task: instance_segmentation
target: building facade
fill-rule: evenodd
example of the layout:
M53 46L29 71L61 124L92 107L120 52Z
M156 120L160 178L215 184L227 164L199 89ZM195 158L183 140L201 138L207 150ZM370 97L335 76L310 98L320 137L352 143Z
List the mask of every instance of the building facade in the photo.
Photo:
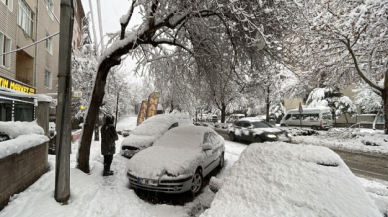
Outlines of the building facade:
M0 121L29 121L34 115L34 104L27 98L16 97L6 90L9 89L29 94L44 94L57 92L57 81L59 54L60 4L60 0L0 0L0 109ZM83 34L82 30L83 26L84 11L80 0L73 0L75 16L72 45L76 50L80 47L82 40ZM25 114L26 118L19 119L23 116L19 114Z
M0 54L16 50L22 48L24 49L5 55L0 56L2 60L0 67L0 76L20 84L34 91L28 93L51 93L56 92L57 81L58 61L59 34L34 45L26 48L25 47L54 34L59 32L59 24L55 17L59 17L60 9L60 0L47 0L43 1L37 0L0 0L0 44L2 44Z

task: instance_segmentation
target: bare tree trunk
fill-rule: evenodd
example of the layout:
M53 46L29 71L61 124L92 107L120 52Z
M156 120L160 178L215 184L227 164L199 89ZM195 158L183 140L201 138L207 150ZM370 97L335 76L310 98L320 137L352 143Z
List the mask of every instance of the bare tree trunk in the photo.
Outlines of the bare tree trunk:
M118 116L117 118L118 114L118 110L119 96L119 91L117 94L117 99L116 110L115 127L116 128L118 120Z
M99 141L99 110L96 114L96 118L97 122L95 123L94 130L94 141Z
M226 110L226 106L223 102L222 104L221 113L221 123L225 123Z
M347 125L348 123L348 121L346 113L344 113L346 121Z
M268 85L267 90L267 92L266 105L267 103L266 108L267 106L266 113L266 121L269 122L269 110L270 106L269 95L270 88Z
M385 88L383 92L382 90L382 95L384 110L385 115L384 113L385 124L384 129L384 134L388 135L388 88Z
M171 105L170 114L174 109L173 100L171 100Z
M77 161L79 169L86 173L90 173L89 163L89 159L91 142L94 128L94 126L99 109L99 107L102 103L103 98L105 93L104 88L105 90L106 80L107 76L111 67L120 63L120 61L116 59L110 58L109 60L105 60L99 67L96 78L95 85L93 91L92 97L87 115L84 124L83 128L83 132L79 149L79 153Z

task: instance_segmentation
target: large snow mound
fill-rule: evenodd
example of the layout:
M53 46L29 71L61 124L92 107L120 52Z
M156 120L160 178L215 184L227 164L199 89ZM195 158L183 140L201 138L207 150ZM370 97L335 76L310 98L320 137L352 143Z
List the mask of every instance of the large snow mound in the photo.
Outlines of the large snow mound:
M339 156L328 148L306 145L295 145L282 142L272 142L274 143L252 144L246 148L238 160L231 169L229 177L225 178L223 185L211 205L210 209L206 210L202 216L321 216L381 216L377 208L368 196L362 185L349 169Z
M7 134L11 139L13 139L21 135L25 135L34 134L44 135L44 130L37 123L35 119L34 121L30 122L22 122L18 121L14 122L0 122L0 132Z

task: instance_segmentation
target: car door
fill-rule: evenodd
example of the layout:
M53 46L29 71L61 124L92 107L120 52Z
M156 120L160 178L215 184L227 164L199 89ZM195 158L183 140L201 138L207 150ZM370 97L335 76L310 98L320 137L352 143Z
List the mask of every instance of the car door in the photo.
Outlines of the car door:
M250 135L251 133L250 134L251 126L252 126L250 122L246 121L244 121L243 123L242 121L241 138L241 139L247 141L251 141Z
M205 134L204 139L204 144L210 144L212 148L211 150L207 150L203 152L205 152L204 169L204 173L205 175L211 172L214 168L218 166L219 162L219 157L222 151L222 145L220 144L222 141L217 134L216 134L212 132L209 132Z
M234 133L236 140L241 140L242 138L242 127L243 121L239 121L235 123L234 126Z

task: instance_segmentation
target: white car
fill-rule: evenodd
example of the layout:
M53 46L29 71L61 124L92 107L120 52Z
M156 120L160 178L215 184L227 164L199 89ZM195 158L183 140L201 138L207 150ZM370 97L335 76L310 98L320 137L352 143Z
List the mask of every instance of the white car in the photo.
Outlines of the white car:
M170 193L180 193L190 191L195 194L201 191L204 177L217 167L223 167L224 163L225 140L212 129L207 127L197 126L183 126L167 131L161 138L155 142L153 146L140 152L130 159L128 166L127 176L129 179L130 187L152 191Z
M120 152L124 157L130 158L140 151L149 147L168 130L180 126L192 124L189 119L180 119L175 115L163 114L159 114L161 115L156 115L149 118L142 123L133 130L128 137L125 138L122 142Z
M306 127L310 127L315 130L320 129L328 129L332 127L333 127L332 115L331 110L329 107L320 107L316 108L304 108L302 113L299 113L298 109L292 109L287 112L287 113L280 122L281 126L300 126L301 123L301 125Z

